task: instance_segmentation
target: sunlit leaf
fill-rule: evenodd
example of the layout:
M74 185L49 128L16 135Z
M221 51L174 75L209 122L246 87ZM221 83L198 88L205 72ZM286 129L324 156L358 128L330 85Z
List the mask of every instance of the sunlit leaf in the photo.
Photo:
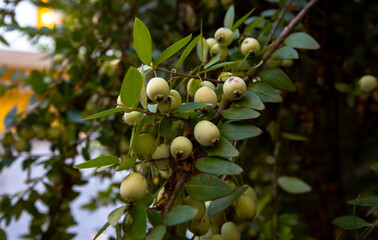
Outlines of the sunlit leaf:
M163 62L179 51L182 48L189 42L192 36L191 34L185 38L180 40L176 42L172 45L163 51L155 61L154 65L157 66L161 63Z
M134 25L134 29L133 33L134 39L134 43L135 49L139 58L144 64L149 66L151 65L152 57L152 42L150 33L148 29L144 23L139 19L135 17Z
M120 161L121 160L117 157L112 155L104 155L106 156L101 156L85 162L74 166L74 168L79 169L91 168L98 167L106 166L119 163Z
M120 95L121 101L126 107L134 107L138 105L141 91L143 83L143 79L141 74L136 68L132 67L130 67L126 74L122 83Z
M196 45L200 38L201 40L202 36L203 35L200 35L198 36L189 43L191 44L189 44L181 55L177 63L176 68L176 69L182 64L193 49Z
M224 27L231 29L233 25L234 22L235 12L233 4L232 6L230 6L226 13L224 20Z
M110 225L114 227L118 224L119 219L121 218L124 213L125 209L126 209L127 205L124 205L124 206L117 208L110 213L107 218Z

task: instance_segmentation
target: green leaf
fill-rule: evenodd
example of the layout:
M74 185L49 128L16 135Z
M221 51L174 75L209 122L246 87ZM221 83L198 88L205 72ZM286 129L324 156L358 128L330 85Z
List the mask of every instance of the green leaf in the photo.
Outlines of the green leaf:
M245 95L244 96L241 100L237 101L234 101L232 102L238 106L242 106L247 107L258 110L264 110L265 108L264 104L263 103L260 99L254 92L250 91L246 91Z
M200 109L206 107L210 106L209 105L204 103L194 102L188 102L190 103L185 103L183 104L179 107L173 110L175 111L172 112L187 111L193 110L197 109Z
M116 171L120 171L132 168L134 165L137 159L138 158L134 155L130 157L127 160L119 166Z
M316 40L308 34L303 32L296 32L298 33L294 33L288 36L284 41L285 44L294 48L305 49L318 49L321 47L320 46Z
M9 46L11 46L9 44L3 36L0 36L0 43L1 41L4 45ZM1 236L1 228L0 231L0 239L2 239Z
M231 122L229 123L219 124L218 128L222 136L226 138L231 141L234 141L246 139L258 136L262 133L261 129L257 127L247 123L235 122Z
M196 168L201 171L206 173L224 175L234 175L241 174L244 170L239 166L233 162L221 158L213 157L204 157L199 159L198 159L195 164Z
M8 127L13 124L16 120L17 116L17 107L18 109L17 105L14 105L11 110L7 113L4 119L4 124L7 128Z
M99 237L110 225L111 224L107 223L105 224L104 224L102 228L98 231L93 239L94 240L96 240L98 236Z
M191 178L185 185L185 188L188 194L194 199L201 201L205 201L214 200L228 195L232 193L233 189L232 187L223 181L216 177L208 174L199 174Z
M138 105L140 95L143 83L143 79L141 74L136 68L132 67L130 67L126 74L122 83L120 95L121 101L126 107L134 107Z
M285 72L278 68L266 68L261 71L259 75L260 75L262 82L268 83L270 85L274 88L282 90L291 91L295 91L295 86L291 81L289 77L287 76Z
M239 153L237 149L226 139L222 137L221 137L219 142L213 147L203 147L203 149L207 152L209 156L232 157L235 157L239 155Z
M181 55L177 63L176 68L177 70L178 68L184 61L196 45L200 38L201 40L202 36L203 35L200 35L198 36L189 43L191 44L189 44Z
M137 239L141 239L145 238L146 234L147 226L147 213L145 207L141 205L134 205L129 211L132 217L133 221L133 223L131 227L129 232L130 236Z
M298 59L299 57L298 52L293 48L289 46L285 46L280 48L273 53L271 57L276 60L293 59Z
M341 92L346 93L352 90L350 86L349 85L344 83L338 82L339 83L335 83L334 85L337 90L337 91Z
M293 194L300 194L309 192L312 190L310 186L305 182L297 177L282 176L278 178L278 185L287 192Z
M260 116L260 113L252 109L243 107L239 108L233 107L234 108L229 108L225 110L224 109L221 113L224 118L232 120L237 120L252 119L256 118Z
M40 72L36 71L32 71L31 75L29 79L30 84L35 92L40 95L43 95L48 88L46 84L45 85L43 78L45 77Z
M282 102L282 99L279 93L275 90L269 85L265 83L257 82L255 83L253 83L248 86L248 90L253 91L259 97L262 102L273 103Z
M104 155L106 156L101 156L85 162L74 166L74 168L78 169L82 169L89 168L100 167L115 164L119 163L120 161L118 157L111 155Z
M154 226L156 226L164 224L163 220L161 216L157 211L153 209L149 209L148 214L148 219L150 223Z
M348 204L356 205L360 206L373 207L378 207L378 196L367 196L369 197L365 197L356 199L349 201L348 200Z
M202 74L207 72L212 71L219 68L230 65L237 63L235 62L224 62L214 65L211 67L207 69L201 71L199 74Z
M370 224L364 220L356 216L341 216L343 217L336 218L332 223L337 226L343 229L350 230L352 230L362 228L367 226L371 226L371 224Z
M255 28L264 20L264 16L259 16L261 17L257 18L250 23L245 27L244 32L246 34Z
M134 46L137 54L140 59L144 64L149 66L151 65L152 57L152 42L150 33L148 29L144 23L139 19L136 16L134 23L134 29L133 33L134 39Z
M204 69L206 69L213 65L217 62L219 61L221 55L220 53L218 54L209 61L204 67Z
M124 213L125 209L126 209L127 205L124 205L124 206L117 208L110 213L107 218L110 225L114 227L118 224L119 219L121 218Z
M166 226L162 225L160 225L151 229L151 230L147 235L146 240L161 240L163 239L165 235L167 230Z
M186 222L194 218L196 215L198 211L199 210L195 208L190 206L184 205L179 205L170 210L166 215L164 221L165 225L170 226L178 225L178 224Z
M245 192L248 187L247 185L243 185L245 186L237 187L236 187L233 193L225 197L212 201L210 204L207 212L209 216L215 215L221 212L233 203Z
M281 134L283 138L294 141L305 141L309 140L307 138L296 134L283 132Z
M161 63L163 62L179 51L182 48L191 40L192 35L191 34L185 38L180 40L176 42L172 45L162 52L156 60L154 65L157 66Z
M378 172L378 162L374 163L371 167L371 169L375 171L376 172Z
M208 51L208 46L205 38L201 37L201 38L197 44L197 55L199 58L203 63L207 61Z
M235 31L249 16L253 11L254 13L255 8L253 9L249 12L246 14L241 18L234 24L233 25L231 29L231 31Z
M224 20L224 27L231 29L232 27L233 26L235 13L234 7L232 4L232 7L231 5L226 13Z
M83 120L81 121L94 119L110 115L115 113L125 111L130 109L128 108L112 108L114 109L109 109L101 112L99 113L94 114L82 119Z

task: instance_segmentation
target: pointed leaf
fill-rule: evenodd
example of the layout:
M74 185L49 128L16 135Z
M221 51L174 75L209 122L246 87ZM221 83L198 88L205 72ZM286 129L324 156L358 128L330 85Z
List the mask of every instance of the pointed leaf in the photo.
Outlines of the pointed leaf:
M207 58L209 50L208 51L208 46L205 38L201 37L202 38L198 41L196 51L197 49L197 55L202 62L207 62Z
M148 216L148 219L150 223L154 226L156 226L164 224L163 220L161 216L157 211L153 209L149 209L148 214L147 212Z
M147 213L145 207L141 205L134 205L129 211L132 217L133 221L133 223L131 227L129 232L130 236L137 239L141 239L145 238L147 229Z
M253 9L249 12L246 14L241 18L232 26L231 31L233 31L237 29L249 16L255 9L255 8Z
M278 178L278 185L287 192L293 194L300 194L309 192L312 190L310 186L305 182L297 177L282 176Z
M232 187L223 181L216 177L208 174L199 174L191 178L185 185L185 188L188 194L194 199L201 201L205 201L214 200L228 195L232 193L233 189Z
M155 66L159 66L158 65L166 60L176 53L188 43L191 39L192 35L191 34L185 38L180 40L176 42L172 45L163 51L155 61Z
M245 27L244 32L246 34L251 31L255 28L264 20L264 16L260 16L260 17L255 19L251 22Z
M119 220L122 216L123 215L127 205L124 205L124 206L117 208L110 213L107 218L110 225L114 227L117 225Z
M265 108L264 104L263 103L260 99L255 93L251 91L247 91L242 99L238 101L234 101L232 102L238 106L242 106L247 107L258 110L264 110Z
M234 108L229 108L225 110L224 109L221 113L224 118L232 120L237 120L252 119L256 118L260 116L260 113L254 110L253 109L240 107L241 108L232 107Z
M132 67L130 67L125 76L122 84L121 89L120 95L121 101L126 107L134 107L138 105L140 95L143 83L143 79L141 74L136 68Z
M138 56L142 62L146 65L150 66L151 65L152 57L152 42L150 33L148 29L144 23L139 19L135 17L134 25L134 29L133 33L134 39L134 46Z
M95 240L107 229L110 225L111 224L108 223L104 224L102 228L98 231L93 239L94 240Z
M204 69L206 69L213 65L217 62L219 61L221 54L219 53L209 61L204 67Z
M160 225L151 229L151 231L147 234L146 239L147 240L163 240L167 230L166 226L162 225Z
M190 103L185 103L183 104L179 107L173 110L175 111L172 112L187 111L191 110L200 109L206 107L210 106L209 105L204 103L194 102L188 102Z
M203 147L203 149L207 152L209 156L231 157L235 157L239 155L239 153L237 149L225 138L221 137L219 142L213 147Z
M365 197L356 199L349 201L348 200L348 204L356 205L360 206L373 207L378 207L378 196L367 196L369 197Z
M295 91L295 86L291 81L289 77L287 76L285 72L278 68L265 68L267 69L263 69L260 73L260 75L262 82L267 83L273 87L274 88L282 90L291 91Z
M257 127L247 123L235 122L231 122L229 123L219 124L218 128L222 136L226 138L231 141L234 141L246 139L258 136L262 133L261 129Z
M248 186L246 185L243 186L235 188L234 192L231 194L225 197L212 201L210 204L207 212L209 216L215 215L221 212L233 203L247 190Z
M233 26L235 13L234 6L232 5L233 6L229 7L228 11L226 13L224 20L224 27L231 29L232 27Z
M275 90L268 84L260 82L256 82L249 85L248 88L249 91L253 91L259 97L262 102L273 103L282 102L282 99L279 93Z
M201 171L206 173L224 175L234 175L241 174L244 170L239 166L233 162L221 158L213 157L205 157L197 160L195 164L196 168Z
M74 166L74 168L79 169L92 168L96 167L100 167L109 165L116 164L120 162L120 160L118 157L111 155L104 155L106 156L101 156L85 162Z
M202 36L203 35L200 35L198 36L190 42L190 43L186 48L180 57L177 63L176 68L177 70L178 68L184 61L196 45L200 38L201 40Z
M293 48L289 46L285 46L280 48L273 53L271 57L276 60L293 59L298 59L299 57L298 52Z
M129 110L129 108L112 108L114 109L109 109L101 112L99 113L94 114L82 119L82 121L94 119L106 116L119 112L121 112Z
M332 223L337 226L343 229L350 230L352 230L362 228L367 226L371 226L371 224L370 224L364 220L356 216L341 216L343 217L336 218Z
M212 66L207 69L201 71L199 74L202 74L207 72L212 71L219 68L226 66L235 64L237 62L223 62Z
M130 157L127 160L119 166L116 171L120 171L132 168L134 165L137 159L138 158L134 155Z
M173 226L178 224L186 222L194 218L198 212L198 209L195 208L190 206L183 205L179 205L170 210L165 217L164 221L165 225L169 226Z
M288 36L284 41L285 44L294 48L305 49L318 49L321 47L320 46L316 40L313 37L306 33L302 32L296 32L298 33L294 33Z

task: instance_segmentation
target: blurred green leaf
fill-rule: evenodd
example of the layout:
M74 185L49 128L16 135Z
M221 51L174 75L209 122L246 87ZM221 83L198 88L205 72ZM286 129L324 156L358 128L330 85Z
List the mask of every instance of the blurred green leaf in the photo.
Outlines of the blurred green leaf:
M114 227L118 224L119 219L122 217L127 206L128 205L124 205L124 206L115 209L107 216L108 222L109 224Z
M93 239L94 240L95 240L107 229L110 225L111 224L107 223L98 231Z
M202 38L202 35L200 35L198 36L189 43L191 44L189 44L181 55L177 63L176 68L177 70L178 68L181 64L182 64L193 49L196 45L198 41Z
M278 178L278 185L287 192L293 194L300 194L309 192L312 190L310 186L305 182L297 177L282 176Z
M289 46L286 46L282 47L277 50L272 54L271 58L276 60L293 59L298 59L299 57L298 52L293 48Z
M96 167L100 167L104 166L113 165L119 163L120 161L118 157L111 155L104 155L106 156L101 156L85 162L74 166L74 168L79 169L91 168Z
M255 19L245 27L244 32L244 34L246 34L255 28L264 20L264 16L261 16Z
M156 60L154 65L157 66L161 63L163 62L179 51L182 48L191 40L192 34L191 34L185 38L180 40L176 42L172 45L162 52Z
M82 121L94 119L110 115L115 113L125 111L130 109L128 108L112 108L114 109L110 109L103 111L102 112L91 115L81 120L84 120Z
M152 42L150 33L148 29L144 23L139 19L136 16L134 23L134 29L133 33L134 39L134 44L137 54L140 59L144 64L149 66L151 65L152 57Z
M48 88L49 87L45 84L43 79L44 77L40 72L36 71L32 71L32 72L29 78L29 82L33 89L35 93L40 94L38 95L43 95Z
M282 99L279 93L275 90L268 84L260 82L256 82L249 85L247 89L250 91L252 91L259 97L262 102L273 103L282 102Z
M255 8L253 9L246 14L241 18L234 24L233 25L231 29L231 31L235 31L249 16L251 14L254 12Z
M228 122L230 123L225 123L218 126L218 128L222 136L231 141L235 141L240 140L251 138L259 135L263 132L262 131L261 129L248 123L236 122Z
M260 113L254 110L249 108L239 107L232 107L234 108L229 108L222 111L221 113L224 118L232 120L239 120L252 119L256 118L260 116Z
M236 187L233 193L225 197L217 199L211 202L208 208L208 210L207 212L209 216L212 216L217 214L223 211L224 210L238 199L245 191L248 187L247 185L244 185L240 187Z
M289 140L296 141L306 141L309 140L305 137L295 134L291 133L281 132L282 137Z
M341 216L343 217L336 218L332 223L337 226L343 229L350 230L359 229L367 226L371 226L371 224L370 224L364 220L356 216Z
M207 69L201 71L199 74L202 74L207 72L212 71L216 69L224 67L230 65L237 63L235 62L223 62L212 66Z
M209 50L208 51L208 46L205 38L201 37L197 44L196 51L197 49L197 55L202 62L207 62L207 58Z
M7 238L6 234L3 229L0 228L0 239L3 240L7 240Z
M164 224L163 220L161 216L157 211L153 209L149 209L147 213L148 215L148 219L153 226L156 226Z
M209 156L231 157L235 157L239 155L239 153L237 149L226 139L222 137L221 137L219 141L215 146L211 147L203 147L203 149L207 152Z
M230 6L226 13L224 20L224 27L231 29L233 25L234 21L235 13L234 5Z
M219 53L209 61L204 67L204 69L206 69L213 65L217 62L219 61L221 54Z
M338 82L339 83L335 83L334 85L337 91L341 92L346 93L352 90L350 86L349 85L344 83Z
M374 163L371 167L371 169L377 172L378 172L378 162Z
M142 239L145 238L147 229L147 213L145 207L141 205L135 205L130 208L129 214L130 213L131 214L133 221L132 225L129 232L128 231L128 236L138 239Z
M161 240L163 239L165 234L166 234L167 229L166 226L162 225L158 225L160 226L153 227L147 235L146 240Z
M320 46L316 40L313 37L306 33L302 32L298 32L296 33L290 34L284 41L285 44L294 48L305 49L318 49L321 47Z
M235 163L225 159L214 157L204 157L199 159L198 159L195 164L196 168L201 171L206 173L224 175L235 175L243 173L243 169Z
M267 68L262 70L259 74L263 83L267 83L273 87L274 88L282 90L291 91L295 91L295 86L291 81L289 77L287 76L285 72L278 68Z
M214 200L228 195L232 193L233 189L232 187L223 181L216 177L208 174L198 174L190 179L185 185L185 188L188 194L194 199L201 201L205 201Z
M349 201L348 200L348 204L356 205L360 206L373 207L378 207L378 196L367 196L369 197L365 197L356 199Z
M7 114L4 119L4 123L5 127L8 127L12 125L15 121L17 117L17 105L13 106L12 108Z
M4 37L0 35L0 42L1 42L7 46L11 46L9 44ZM3 238L0 238L0 240L1 239ZM0 235L1 236L1 233Z
M190 206L184 205L179 205L170 210L166 215L164 221L165 225L169 226L173 226L178 224L186 222L192 219L198 213L198 209L195 208Z
M138 105L140 95L143 83L143 79L141 74L136 68L132 67L130 67L126 74L124 79L122 83L120 95L121 101L126 107L134 107Z

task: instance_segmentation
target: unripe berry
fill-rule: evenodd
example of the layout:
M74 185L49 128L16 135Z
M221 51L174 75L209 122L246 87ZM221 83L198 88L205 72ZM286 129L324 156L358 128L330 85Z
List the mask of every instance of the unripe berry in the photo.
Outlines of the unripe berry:
M233 76L234 77L230 77L223 85L223 92L226 97L231 100L237 100L241 99L244 95L246 91L246 84L243 79Z
M242 220L251 219L256 215L256 204L253 200L253 199L246 195L241 195L238 199L235 207L237 216Z
M195 96L194 95L198 89L199 88L201 87L201 80L197 79L191 78L188 82L186 86L187 93L191 96Z
M212 82L208 81L202 81L200 85L202 86L200 87L205 87L205 86L210 88L214 90L215 88L215 86Z
M164 114L173 109L178 106L177 105L175 98L173 96L169 95L167 99L167 100L158 103L158 108L161 113Z
M206 41L209 49L211 49L214 45L215 44L218 42L213 38L207 38Z
M241 51L243 55L251 54L256 55L260 50L260 45L258 41L254 38L247 38L245 39L244 39L240 47Z
M205 215L206 211L206 207L204 202L193 199L189 196L185 199L184 204L185 202L185 206L186 205L196 208L198 211L194 219L199 219L203 217Z
M223 224L221 230L221 234L224 238L226 240L240 240L241 236L240 232L237 226L232 222L227 222Z
M174 103L177 103L173 106L170 107L174 107L171 109L174 109L182 105L182 98L180 94L177 90L173 89L171 89L169 95L173 97L175 97L173 98L177 101Z
M136 154L138 154L142 155L146 159L152 156L152 152L154 149L155 144L155 140L154 137L149 134L141 134L134 140L136 141L133 148L133 152Z
M217 103L217 98L216 94L214 90L208 87L202 87L198 89L194 96L194 102L198 102L203 103L210 104L213 106L209 106L208 109L214 109Z
M221 72L219 76L218 75L218 80L223 81L225 81L232 76L232 73L230 72Z
M126 177L122 182L120 186L120 194L122 198L126 201L140 201L144 196L146 192L147 188L147 182L146 180L141 174L137 173L132 173Z
M286 67L287 68L292 67L293 63L294 65L294 60L292 59L284 59L283 61L282 59L281 65L282 67Z
M203 146L213 146L219 142L220 134L219 130L216 125L211 122L207 120L202 120L198 122L194 128L194 135L196 140Z
M14 142L14 147L17 152L22 152L27 150L28 146L28 144L26 140L22 138L19 139Z
M205 216L199 219L193 219L188 222L188 228L194 235L199 236L205 235L209 230L210 228L210 223L209 218L206 214Z
M54 127L52 127L48 129L47 134L47 138L50 140L55 140L59 138L62 134L62 129L60 127L56 126Z
M225 240L222 235L218 234L215 234L211 236L210 240Z
M162 78L158 77L154 77L148 82L146 90L147 91L147 95L151 101L156 102L160 102L166 100L169 94L169 86L167 82Z
M275 60L271 58L269 58L266 63L269 67L278 67L280 66L282 61L280 60Z
M219 45L219 46L224 47L226 47L232 43L233 39L233 32L229 29L224 27L220 27L215 33L214 37Z
M369 92L376 88L377 86L377 80L375 76L370 75L366 75L362 77L361 77L359 81L359 85L361 90L364 91Z
M125 123L129 125L134 125L142 118L143 114L141 112L135 111L134 111L127 113L125 112L122 118Z
M180 137L176 137L172 142L170 148L171 155L176 159L178 159L182 160L188 158L193 150L193 146L190 140L187 138L183 136L178 136Z
M227 47L223 47L221 46L217 43L215 44L214 44L212 48L210 50L210 54L213 58L214 57L219 53L221 54L220 57L219 61L222 61L227 57L228 53L228 49Z
M158 146L157 147L151 158L156 161L153 161L154 166L160 170L163 170L168 168L170 164L170 159L169 161L170 154L170 150L168 145L163 144Z
M242 194L248 196L255 202L257 201L257 195L255 191L252 187L249 186L245 192Z

